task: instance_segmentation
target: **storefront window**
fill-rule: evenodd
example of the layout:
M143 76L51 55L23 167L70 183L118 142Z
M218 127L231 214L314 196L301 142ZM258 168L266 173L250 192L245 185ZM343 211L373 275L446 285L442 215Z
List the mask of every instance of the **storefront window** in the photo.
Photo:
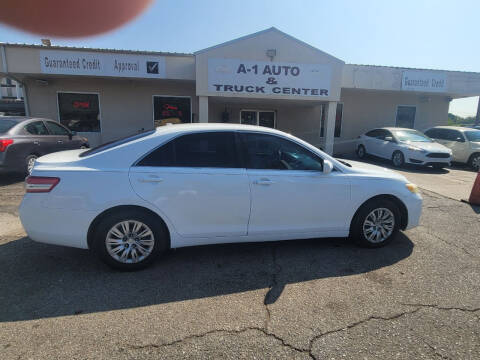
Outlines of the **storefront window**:
M414 124L416 111L416 107L414 106L398 106L397 108L396 121L396 127L407 128L414 128Z
M100 132L100 123L99 100L98 94L76 93L58 93L58 102L60 123L73 131L80 132Z
M154 127L162 126L168 123L176 124L181 123L191 123L191 110L190 97L176 97L158 96L154 96Z

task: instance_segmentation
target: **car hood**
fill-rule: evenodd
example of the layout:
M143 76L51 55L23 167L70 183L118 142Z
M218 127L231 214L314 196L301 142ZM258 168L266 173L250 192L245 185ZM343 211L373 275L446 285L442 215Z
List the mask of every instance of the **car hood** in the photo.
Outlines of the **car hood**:
M432 143L426 142L403 142L400 144L409 145L422 149L423 149L429 152L433 152L450 153L450 150L445 146L436 142L430 142Z
M390 169L383 167L362 162L353 161L349 160L343 160L352 166L347 168L350 173L351 173L368 175L374 177L388 178L408 182L406 178L402 175Z

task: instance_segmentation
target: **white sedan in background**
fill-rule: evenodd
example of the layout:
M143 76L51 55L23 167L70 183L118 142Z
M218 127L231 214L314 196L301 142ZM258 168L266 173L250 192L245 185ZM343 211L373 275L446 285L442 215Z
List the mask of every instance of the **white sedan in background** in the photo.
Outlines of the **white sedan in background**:
M411 129L390 127L374 129L359 137L357 144L357 154L359 158L363 158L367 155L371 155L390 160L395 167L400 167L407 163L416 165L431 166L435 168L442 168L450 166L452 151L448 148L434 141L419 131Z
M228 124L187 124L166 126L89 150L77 150L54 153L38 159L31 175L26 181L26 192L20 207L20 218L29 237L36 241L93 250L102 260L112 267L128 270L144 267L169 248L207 244L350 236L361 246L380 247L391 241L399 229L408 229L418 225L423 201L416 186L397 173L368 164L340 162L300 139L279 131L262 127Z

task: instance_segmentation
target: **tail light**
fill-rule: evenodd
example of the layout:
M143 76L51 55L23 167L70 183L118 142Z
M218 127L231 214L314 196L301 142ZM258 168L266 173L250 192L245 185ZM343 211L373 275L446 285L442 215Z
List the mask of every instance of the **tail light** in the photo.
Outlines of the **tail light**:
M14 141L11 139L0 139L0 152L4 152L7 148L9 145L13 144Z
M27 193L48 193L60 182L60 178L56 177L45 177L31 176L26 177L26 183L25 187Z

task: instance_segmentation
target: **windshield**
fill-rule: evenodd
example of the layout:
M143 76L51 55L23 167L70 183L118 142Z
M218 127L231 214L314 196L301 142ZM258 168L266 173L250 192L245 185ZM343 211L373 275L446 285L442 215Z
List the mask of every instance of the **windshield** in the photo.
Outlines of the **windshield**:
M418 131L414 130L395 130L397 131L393 131L393 133L398 140L398 141L403 142L432 142L434 141L422 133Z
M0 134L8 132L11 128L17 124L17 122L12 120L1 120L0 118Z
M150 131L134 135L130 135L126 137L112 141L106 143L93 148L88 150L84 152L78 156L83 157L95 154L120 145L133 141L152 134L156 131L155 130L151 130L153 131Z
M470 131L465 131L465 133L464 133L468 140L472 142L480 142L480 130L474 130Z

